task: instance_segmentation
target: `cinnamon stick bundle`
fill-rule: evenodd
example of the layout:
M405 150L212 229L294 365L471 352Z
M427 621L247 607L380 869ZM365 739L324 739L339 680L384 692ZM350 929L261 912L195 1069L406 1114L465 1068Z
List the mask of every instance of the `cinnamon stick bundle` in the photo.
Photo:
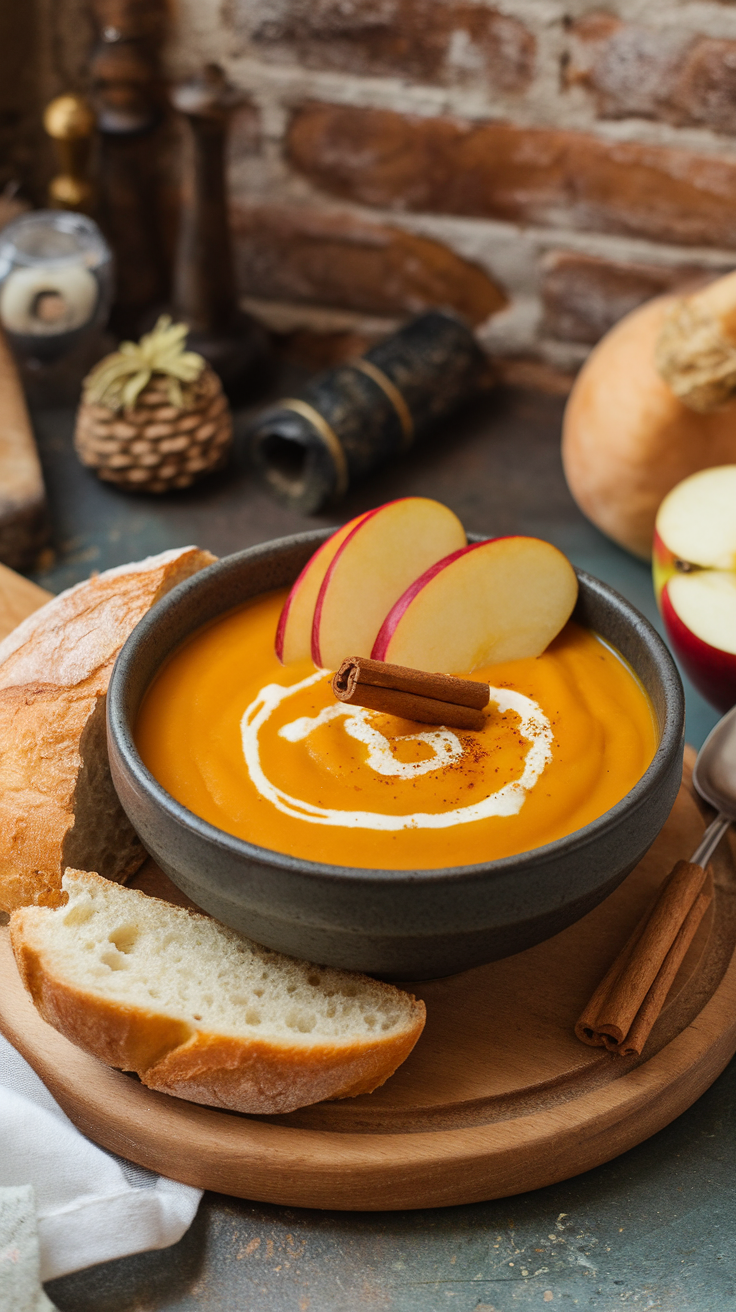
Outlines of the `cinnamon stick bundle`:
M483 710L490 700L489 684L436 673L431 673L361 657L344 660L331 682L336 697L341 701L412 720L462 729L481 730L486 722Z
M576 1037L592 1046L603 1046L620 1056L640 1055L653 1026L659 1015L678 970L713 895L712 877L701 866L679 860L662 888L654 906L640 922L596 990L575 1027Z

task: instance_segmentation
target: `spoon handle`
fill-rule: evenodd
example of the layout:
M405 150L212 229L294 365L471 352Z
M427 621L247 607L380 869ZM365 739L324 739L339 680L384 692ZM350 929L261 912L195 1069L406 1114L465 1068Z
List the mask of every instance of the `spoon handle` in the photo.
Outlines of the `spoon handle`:
M691 863L704 867L706 866L721 839L731 824L731 818L720 812L707 828L699 845L691 858Z

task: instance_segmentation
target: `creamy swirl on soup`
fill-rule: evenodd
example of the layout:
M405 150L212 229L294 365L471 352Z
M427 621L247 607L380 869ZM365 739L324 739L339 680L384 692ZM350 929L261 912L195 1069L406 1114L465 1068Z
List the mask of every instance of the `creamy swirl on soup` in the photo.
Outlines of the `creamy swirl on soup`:
M491 698L480 733L429 726L334 701L328 674L307 662L281 667L273 652L273 638L284 594L276 592L257 599L204 628L172 656L149 691L139 716L136 737L144 762L163 786L190 810L223 829L263 847L317 861L368 867L416 869L476 863L537 847L580 828L618 802L643 774L656 749L655 716L643 688L621 656L595 635L571 622L540 657L472 671L472 677L491 684Z

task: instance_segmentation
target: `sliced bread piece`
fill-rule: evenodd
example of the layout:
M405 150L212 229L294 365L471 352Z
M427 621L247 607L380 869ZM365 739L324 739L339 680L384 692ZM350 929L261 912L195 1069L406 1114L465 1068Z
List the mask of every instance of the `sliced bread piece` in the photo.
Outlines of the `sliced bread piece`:
M61 899L61 877L66 865L92 867L111 879L125 879L136 870L146 855L120 805L112 785L107 758L105 723L106 692L115 658L134 627L156 601L178 583L213 561L211 554L189 546L102 573L53 598L29 616L0 643L0 911L7 912L27 903L57 905Z
M41 1015L68 1039L110 1065L137 1073L146 1086L195 1102L243 1112L263 1114L285 1112L316 1102L370 1092L385 1082L412 1050L425 1024L425 1004L399 989L361 975L312 965L264 948L208 917L110 882L93 873L68 870L62 880L68 903L55 909L28 906L11 914L11 940L21 977Z

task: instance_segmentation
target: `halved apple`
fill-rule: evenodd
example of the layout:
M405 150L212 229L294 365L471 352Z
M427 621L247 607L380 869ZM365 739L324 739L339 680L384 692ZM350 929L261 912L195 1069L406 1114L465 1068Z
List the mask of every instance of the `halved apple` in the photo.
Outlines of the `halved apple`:
M654 584L670 643L695 687L716 707L724 711L736 703L736 466L720 466L702 470L679 483L665 498L657 514L654 548Z
M345 538L335 554L323 579L314 610L311 650L313 662L320 667L336 670L348 656L369 656L384 617L411 582L437 561L466 544L465 532L457 516L441 503L427 498L409 497L386 504L366 514Z
M365 518L365 512L351 520L331 535L311 557L292 586L280 615L275 641L275 652L282 664L310 658L312 629L315 606L320 588L328 569L341 545L361 520Z
M661 609L670 642L692 682L707 700L724 712L736 704L736 572L698 570L691 573L673 575L664 586L661 596Z
M420 669L452 674L470 671L484 665L540 655L569 619L578 595L577 577L567 558L553 545L535 538L518 536L498 538L470 545L437 562L411 584L386 617L372 650L372 658Z

